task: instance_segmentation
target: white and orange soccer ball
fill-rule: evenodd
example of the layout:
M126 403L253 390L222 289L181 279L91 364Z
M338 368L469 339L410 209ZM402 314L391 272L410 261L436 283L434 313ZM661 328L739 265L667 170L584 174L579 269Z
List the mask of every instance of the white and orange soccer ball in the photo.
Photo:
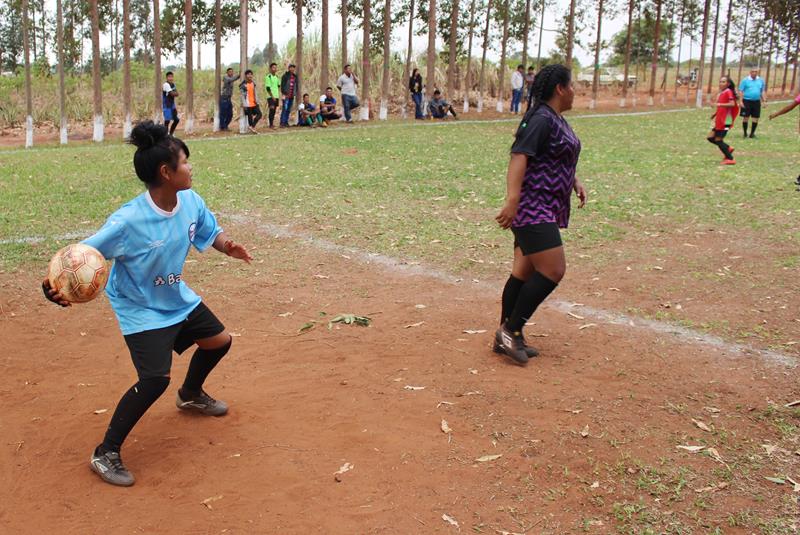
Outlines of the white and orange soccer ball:
M84 303L92 300L104 290L109 276L109 270L106 260L99 251L92 247L84 244L72 244L61 249L54 255L49 264L48 277L51 287L61 293L67 301L74 303Z

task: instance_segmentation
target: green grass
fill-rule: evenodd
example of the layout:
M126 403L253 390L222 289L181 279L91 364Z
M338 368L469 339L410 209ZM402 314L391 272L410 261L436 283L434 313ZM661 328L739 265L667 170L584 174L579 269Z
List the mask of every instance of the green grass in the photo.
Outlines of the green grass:
M289 223L330 239L399 256L419 258L450 269L467 270L507 259L508 236L492 221L504 197L504 175L515 123L453 123L428 128L393 124L380 128L341 128L190 142L196 189L216 212L229 213L254 213L271 222ZM704 140L708 111L611 118L571 118L584 146L579 171L591 195L588 210L573 210L572 229L565 235L571 247L588 250L647 231L722 229L732 232L756 230L764 244L800 242L798 197L790 183L800 164L792 118L762 127L760 140L743 142L732 132L732 143L739 145L737 167L719 168L719 151ZM0 151L0 239L7 240L25 236L50 236L96 228L110 212L142 189L131 165L132 147L111 143L100 146L82 145L33 151ZM31 260L44 261L55 243L34 246L0 245L3 267L9 269ZM796 258L788 257L781 262L792 265Z

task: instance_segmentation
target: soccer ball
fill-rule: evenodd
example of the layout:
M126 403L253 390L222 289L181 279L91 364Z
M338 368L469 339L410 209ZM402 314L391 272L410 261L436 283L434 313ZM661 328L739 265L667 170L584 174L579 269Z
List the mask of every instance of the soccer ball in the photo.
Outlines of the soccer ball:
M93 299L103 291L107 282L109 270L105 259L99 251L92 247L84 244L72 244L61 249L54 255L49 264L48 277L51 287L62 294L66 300L75 303L84 303Z

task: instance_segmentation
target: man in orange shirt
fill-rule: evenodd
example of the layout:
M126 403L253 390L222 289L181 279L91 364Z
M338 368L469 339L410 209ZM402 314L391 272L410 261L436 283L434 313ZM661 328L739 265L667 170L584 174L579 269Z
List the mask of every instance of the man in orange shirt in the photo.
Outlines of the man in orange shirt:
M256 85L253 79L253 71L249 69L245 71L245 80L240 84L240 88L242 104L243 109L248 121L248 127L251 133L258 133L255 127L263 115L258 104L256 93Z

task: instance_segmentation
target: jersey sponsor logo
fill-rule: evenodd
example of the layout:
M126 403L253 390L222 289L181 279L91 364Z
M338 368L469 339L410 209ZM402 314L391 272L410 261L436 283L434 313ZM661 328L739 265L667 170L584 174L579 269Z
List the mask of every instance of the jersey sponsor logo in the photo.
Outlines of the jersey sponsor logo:
M165 244L164 240L156 240L147 244L150 249L153 249L161 247Z
M193 243L195 238L196 232L196 222L192 222L189 227L188 230L188 236L191 243Z
M171 286L180 283L182 279L182 274L178 273L178 274L169 273L166 277L159 275L155 277L154 282L155 287L168 285Z

